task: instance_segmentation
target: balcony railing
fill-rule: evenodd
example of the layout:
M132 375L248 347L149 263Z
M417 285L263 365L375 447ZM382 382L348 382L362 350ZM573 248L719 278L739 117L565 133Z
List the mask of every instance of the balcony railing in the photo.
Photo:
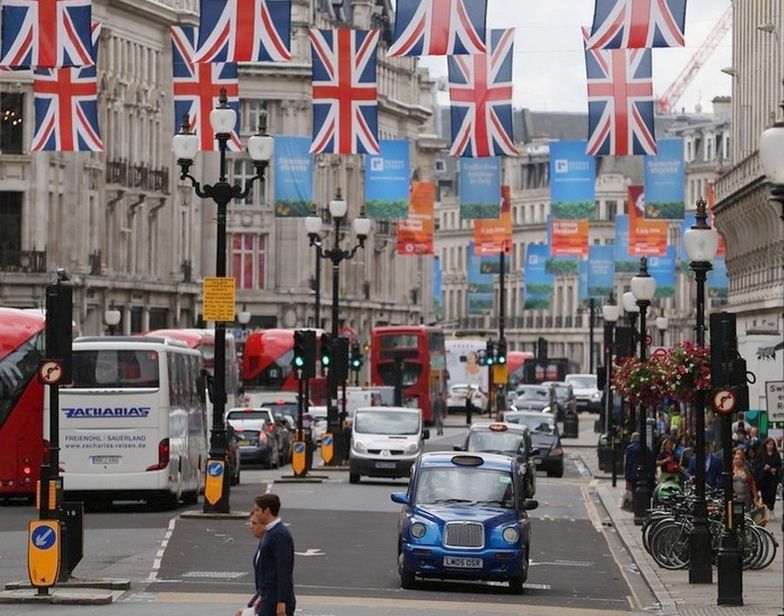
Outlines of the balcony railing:
M24 251L4 249L0 248L0 271L9 272L45 273L47 271L46 264L46 251Z
M106 182L132 188L168 194L169 190L169 168L155 169L145 165L130 165L128 161L122 159L106 162Z

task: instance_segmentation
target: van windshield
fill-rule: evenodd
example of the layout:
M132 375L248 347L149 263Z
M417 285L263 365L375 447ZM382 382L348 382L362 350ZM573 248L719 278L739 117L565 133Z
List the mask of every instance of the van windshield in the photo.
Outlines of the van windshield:
M411 412L371 410L372 411L357 411L353 423L353 432L360 433L390 435L414 435L419 432L420 422L419 415Z

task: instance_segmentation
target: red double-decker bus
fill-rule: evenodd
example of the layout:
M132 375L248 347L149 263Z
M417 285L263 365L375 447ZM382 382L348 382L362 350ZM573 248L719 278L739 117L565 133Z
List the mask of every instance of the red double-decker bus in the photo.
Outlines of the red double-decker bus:
M44 388L37 378L36 373L45 348L45 319L42 313L9 308L0 308L0 496L4 497L21 495L30 496L34 495L44 454L43 427L43 402Z
M533 360L534 354L530 352L518 351L509 351L507 354L508 378L508 388L513 391L520 384L527 383L524 368L526 360Z
M432 402L440 391L446 396L447 384L446 354L443 331L439 328L426 326L388 326L374 328L371 333L371 380L374 385L396 386L399 377L402 382L404 405L422 408L424 422L432 422Z
M254 331L248 334L243 351L241 373L242 387L246 393L254 391L285 391L298 392L298 382L292 366L294 341L294 329L268 329ZM326 383L323 377L310 378L310 399L318 405L326 399ZM317 354L318 352L321 330L315 330L317 334Z

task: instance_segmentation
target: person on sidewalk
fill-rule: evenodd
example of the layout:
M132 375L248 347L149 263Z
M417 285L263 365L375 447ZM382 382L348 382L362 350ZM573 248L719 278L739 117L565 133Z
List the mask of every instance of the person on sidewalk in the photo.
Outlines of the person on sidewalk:
M253 563L254 577L256 592L247 604L247 608L251 608L255 614L260 609L261 603L261 597L259 585L259 571L258 564L262 540L266 531L266 526L261 521L255 509L250 515L248 523L251 534L260 541L254 554ZM235 613L235 616L242 616L250 610L245 610L241 609Z
M433 422L436 427L438 435L443 435L444 420L447 410L446 401L445 403L443 392L439 391L436 398L433 402L432 410L433 416Z
M747 514L754 508L762 504L755 480L753 474L746 461L744 452L742 448L738 447L734 449L732 461L732 479L734 500L741 505Z
M706 440L705 445L705 484L707 488L718 489L722 489L722 465L719 459L712 451L712 443ZM696 474L696 454L690 460L686 473L692 479Z
M659 453L656 460L655 465L659 470L659 481L662 482L672 479L679 482L680 480L680 467L679 460L675 457L674 442L671 438L666 438L662 440Z
M625 450L625 470L624 475L626 482L626 489L623 500L623 508L631 511L633 500L633 493L637 483L640 463L641 451L640 436L638 432L634 432L631 436L631 441ZM654 477L655 473L654 457L650 448L648 448L648 474L649 486L652 492L655 483Z
M279 513L281 504L278 496L271 492L255 497L253 511L265 526L266 532L259 549L259 557L256 564L257 587L261 597L259 616L293 616L296 605L293 582L294 548L293 538L286 526L282 523Z
M771 519L774 517L774 509L777 491L781 478L782 460L773 438L766 438L763 443L758 461L757 480L763 502L768 508Z

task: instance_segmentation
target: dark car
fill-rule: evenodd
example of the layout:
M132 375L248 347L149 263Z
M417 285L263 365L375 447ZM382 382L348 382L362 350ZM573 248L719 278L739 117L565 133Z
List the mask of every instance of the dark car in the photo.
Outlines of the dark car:
M534 457L535 467L546 471L549 477L562 477L564 470L564 455L557 424L554 417L550 413L510 411L504 414L504 421L511 424L517 424L528 427L533 447L539 451Z
M562 422L566 414L577 414L577 400L571 385L565 382L553 381L542 382L542 386L549 387L554 395L555 403L558 409L554 412L557 421Z
M541 411L551 403L550 388L539 385L522 385L517 388L514 404L515 409L520 410L532 410Z
M277 438L270 426L274 426L274 419L270 410L265 408L246 407L230 409L227 414L227 423L234 428L239 442L240 458L242 462L249 462L262 463L268 468L278 468L280 464L280 451Z
M392 493L392 501L404 505L399 517L397 549L398 568L403 588L415 587L417 576L424 578L502 581L508 582L511 593L521 594L529 571L531 527L527 511L539 506L536 501L525 498L520 468L511 457L494 454L433 452L421 454L413 467L408 492Z
M502 422L477 422L472 425L462 448L456 447L455 449L469 452L492 453L509 456L515 459L521 468L521 474L524 480L525 496L529 498L535 496L536 486L536 468L534 462L534 457L537 453L527 429L521 425Z

